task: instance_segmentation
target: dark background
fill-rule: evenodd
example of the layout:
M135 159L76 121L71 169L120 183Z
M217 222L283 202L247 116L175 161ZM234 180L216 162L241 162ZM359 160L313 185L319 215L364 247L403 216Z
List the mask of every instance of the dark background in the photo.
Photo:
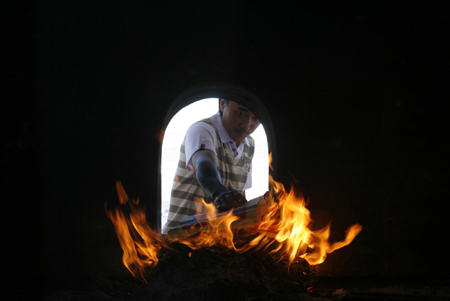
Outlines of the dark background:
M239 1L185 3L109 1L72 2L44 1L30 2L5 1L1 13L2 27L1 90L3 236L2 243L8 267L2 270L19 287L38 284L40 290L73 285L86 285L94 277L129 275L121 262L121 251L111 223L104 212L104 202L116 203L115 180L121 180L130 196L139 198L149 209L149 221L154 224L156 213L153 209L158 198L158 165L160 145L155 137L173 100L185 89L212 81L226 81L241 85L259 96L271 114L276 139L277 161L276 179L288 187L293 180L309 200L315 227L320 228L332 219L332 240L342 240L346 227L359 222L364 228L351 245L330 255L321 268L322 276L448 279L447 228L449 194L447 112L445 104L448 100L448 3L431 1L343 3L336 1L290 5L267 0L246 4Z

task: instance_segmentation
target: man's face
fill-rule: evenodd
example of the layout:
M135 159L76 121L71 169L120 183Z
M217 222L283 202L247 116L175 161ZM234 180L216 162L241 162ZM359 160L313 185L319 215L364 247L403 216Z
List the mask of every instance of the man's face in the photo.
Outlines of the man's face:
M260 124L259 119L249 110L240 104L233 101L229 101L227 105L225 99L220 99L220 106L222 113L222 122L225 129L228 133L231 138L236 142L237 146L248 136L253 133Z

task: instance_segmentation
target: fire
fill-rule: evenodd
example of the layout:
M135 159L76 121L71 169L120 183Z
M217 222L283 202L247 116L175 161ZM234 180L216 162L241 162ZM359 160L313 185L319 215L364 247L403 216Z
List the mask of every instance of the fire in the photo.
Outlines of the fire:
M304 259L311 265L317 265L323 263L327 255L351 243L362 229L362 225L356 224L346 230L346 238L342 241L330 244L328 240L330 235L330 223L324 229L314 230L310 229L312 221L304 199L296 195L293 189L286 193L283 185L275 181L270 177L270 191L267 198L257 206L264 204L266 213L257 224L249 224L238 215L233 214L233 209L229 213L218 216L214 205L205 203L207 222L198 220L201 228L199 234L177 239L166 237L151 229L146 221L144 209L139 206L139 200L130 201L120 182L115 183L122 208L128 208L126 213L121 209L107 210L108 215L113 223L123 251L123 262L135 278L142 278L144 282L158 262L162 249L170 249L169 244L175 240L193 249L208 248L214 247L220 249L233 250L239 253L250 252L258 250L266 250L277 260L287 260L288 266L300 258Z
M235 221L239 219L238 217L233 215L231 211L227 214L216 219L216 209L214 205L210 204L204 203L206 210L206 215L209 221L204 230L196 236L192 238L184 239L177 241L184 244L195 250L197 249L218 246L218 247L227 248L234 246L234 237L233 232L231 228L231 224Z
M313 231L308 228L312 222L309 211L306 207L304 198L296 196L292 188L290 192L286 192L283 185L277 182L270 176L270 182L271 192L269 200L272 204L271 214L267 215L260 224L256 230L262 234L254 240L263 240L262 236L274 237L274 240L264 240L268 245L273 244L278 245L270 252L280 258L288 259L289 265L299 257L303 258L311 265L317 265L324 262L326 255L351 243L362 229L362 225L356 224L346 230L346 238L342 241L330 245L328 239L330 235L330 223L323 229ZM273 196L276 196L277 202L276 204ZM249 244L256 245L256 241ZM308 253L307 250L313 250Z
M151 271L159 261L158 256L163 247L169 248L162 237L155 231L151 229L146 220L145 209L139 206L139 199L130 201L120 181L115 183L120 203L124 209L117 208L112 210L105 208L108 215L115 227L115 230L124 253L122 259L124 264L134 277L146 281Z

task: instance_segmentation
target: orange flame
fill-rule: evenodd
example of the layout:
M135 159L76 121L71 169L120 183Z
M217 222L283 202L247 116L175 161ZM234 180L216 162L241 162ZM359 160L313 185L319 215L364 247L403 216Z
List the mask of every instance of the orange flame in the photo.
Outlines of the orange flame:
M287 193L282 184L275 181L270 177L271 192L266 202L269 208L269 213L263 217L260 223L253 228L245 228L240 230L254 230L260 234L249 240L240 247L236 247L236 241L240 239L234 235L237 231L233 231L232 223L240 218L231 213L216 219L216 210L213 205L204 203L207 209L208 223L202 227L202 232L198 235L177 241L195 249L206 248L214 246L220 246L227 249L232 249L239 253L243 253L271 247L269 252L279 260L286 259L290 265L298 258L303 258L311 265L317 265L323 263L327 255L351 243L358 233L363 229L358 223L346 230L347 234L345 240L331 245L328 241L330 234L330 223L323 229L313 231L308 228L311 224L310 211L306 208L304 199L296 196L293 190Z
M162 129L160 129L160 131L159 129L155 135L155 137L160 143L162 145L164 139L165 131Z
M346 230L346 238L342 241L330 244L328 240L330 235L330 223L323 229L313 231L309 227L312 222L310 215L310 211L306 208L304 199L295 195L294 190L286 192L283 185L275 181L270 177L270 193L264 204L267 208L267 212L256 225L249 225L244 221L241 228L234 226L242 222L239 217L233 214L233 209L228 214L218 217L214 205L204 203L206 210L207 222L202 221L200 234L177 240L193 249L208 248L215 247L232 250L238 253L250 252L262 249L270 253L276 260L287 260L289 265L299 258L303 258L311 265L317 265L323 263L327 255L351 243L362 229L362 225L356 224ZM169 248L166 238L150 228L145 219L145 210L138 206L139 200L131 202L119 181L116 185L121 206L130 209L128 214L118 209L107 212L115 227L122 248L124 252L123 259L124 264L136 278L146 279L153 268L159 261L158 256L163 248Z
M157 232L151 229L146 220L145 209L139 206L139 199L130 201L120 181L117 181L116 186L120 203L124 209L122 210L119 209L109 210L105 208L108 215L115 227L116 233L119 239L119 242L124 252L122 259L123 263L135 278L139 278L146 282L149 274L159 261L158 256L163 247L168 248L163 239Z
M192 249L196 250L197 249L206 248L216 246L224 248L232 248L234 245L233 236L234 238L233 232L231 228L231 224L235 221L239 219L238 217L233 215L231 211L227 214L216 219L216 209L214 205L203 202L206 209L206 215L209 221L204 227L202 231L196 236L177 241L188 246Z
M362 225L356 224L346 230L347 234L344 241L337 242L332 245L328 242L330 231L330 223L323 229L313 231L308 228L312 222L310 215L310 211L305 207L305 200L301 197L296 196L293 189L287 194L282 184L275 181L270 177L270 186L272 190L271 197L272 203L274 194L278 202L277 211L273 211L259 224L258 231L263 235L275 238L266 244L273 244L277 241L277 245L271 252L279 257L288 259L289 265L299 257L303 258L311 265L317 265L324 262L326 255L351 243L362 229ZM311 253L306 251L311 249Z

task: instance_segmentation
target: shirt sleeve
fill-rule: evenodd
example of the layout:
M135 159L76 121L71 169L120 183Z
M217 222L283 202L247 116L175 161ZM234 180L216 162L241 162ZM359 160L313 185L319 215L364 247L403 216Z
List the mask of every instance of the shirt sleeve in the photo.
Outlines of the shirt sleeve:
M205 149L213 151L216 154L215 148L217 139L216 134L213 128L208 124L204 122L200 121L193 124L188 130L186 134L184 143L185 147L186 163L186 168L189 170L193 170L188 166L192 164L192 157L195 152L201 149Z

